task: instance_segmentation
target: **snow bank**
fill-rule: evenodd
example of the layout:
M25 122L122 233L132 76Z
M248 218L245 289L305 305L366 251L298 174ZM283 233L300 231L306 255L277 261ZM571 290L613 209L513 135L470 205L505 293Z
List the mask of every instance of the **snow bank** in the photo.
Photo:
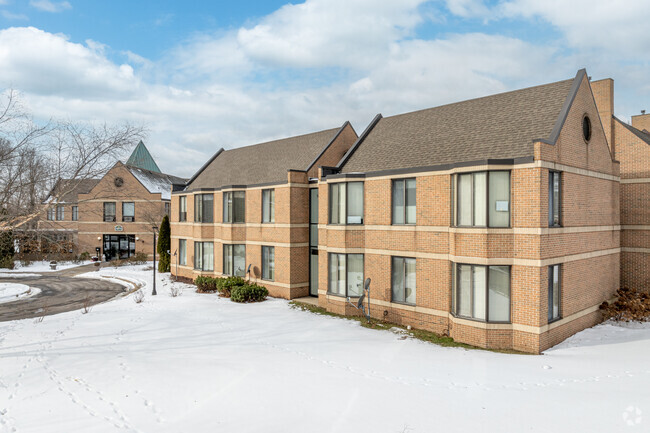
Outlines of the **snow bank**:
M3 303L12 302L26 298L38 294L41 290L37 288L31 288L27 285L14 283L0 283L0 304Z
M34 262L27 266L23 267L21 266L19 261L15 261L15 269L11 270L7 269L0 269L1 273L29 272L43 273L44 272L53 272L61 270L68 269L92 263L91 261L84 261L79 263L67 262L57 262L57 270L51 270L50 267L49 261L40 261Z
M26 432L65 431L113 432L121 429L140 432L410 432L594 432L649 431L650 421L650 326L624 327L609 323L584 331L540 356L507 354L436 346L389 332L361 328L357 322L291 309L287 301L274 299L257 304L240 305L214 295L196 294L193 286L171 282L166 274L158 277L158 297L151 296L151 271L132 266L98 271L99 275L145 282L143 303L135 303L132 295L93 307L87 315L76 311L36 320L0 322L0 430ZM181 297L170 297L172 285L185 289Z

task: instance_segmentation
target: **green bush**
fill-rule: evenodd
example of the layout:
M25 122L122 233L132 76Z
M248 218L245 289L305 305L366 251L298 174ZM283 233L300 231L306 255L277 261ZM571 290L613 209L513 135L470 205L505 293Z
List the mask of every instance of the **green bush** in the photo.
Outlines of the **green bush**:
M90 260L90 256L91 257L89 252L86 251L79 254L78 259L80 261L86 261Z
M13 269L14 269L14 261L13 256L8 255L1 258L0 259L0 268Z
M211 277L205 276L198 276L194 281L194 283L197 287L197 292L202 293L213 293L217 291L217 279Z
M217 279L216 286L217 290L222 297L231 297L232 288L246 284L245 280L243 278L235 276L230 277Z
M264 301L267 296L269 292L265 287L254 284L246 284L233 287L231 291L231 300L235 302L243 303L252 302L259 302Z

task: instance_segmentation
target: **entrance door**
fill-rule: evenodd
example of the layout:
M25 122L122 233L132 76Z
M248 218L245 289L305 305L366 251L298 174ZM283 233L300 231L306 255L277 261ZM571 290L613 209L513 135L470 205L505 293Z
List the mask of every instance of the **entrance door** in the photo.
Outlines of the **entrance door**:
M135 235L103 235L103 243L104 253L106 261L109 261L113 259L127 259L135 254Z
M318 296L318 225L318 189L313 187L310 191L309 205L310 209L309 224L309 292L310 296Z

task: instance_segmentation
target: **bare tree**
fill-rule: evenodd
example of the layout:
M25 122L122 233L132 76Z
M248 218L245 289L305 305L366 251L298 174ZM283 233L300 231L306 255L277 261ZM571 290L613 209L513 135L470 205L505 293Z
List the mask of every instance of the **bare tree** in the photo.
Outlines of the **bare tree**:
M24 106L15 90L0 91L0 210L4 210L4 216L0 221L0 231L28 226L44 211L47 205L41 202L50 192L49 203L56 203L58 199L73 191L81 180L100 177L132 146L145 136L145 127L125 123L118 125L103 124L99 125L50 120L43 124L36 123Z

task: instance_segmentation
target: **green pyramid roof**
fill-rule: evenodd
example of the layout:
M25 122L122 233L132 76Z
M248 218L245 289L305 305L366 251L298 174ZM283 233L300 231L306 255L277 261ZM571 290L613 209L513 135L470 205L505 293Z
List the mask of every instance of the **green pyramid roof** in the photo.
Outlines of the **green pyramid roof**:
M152 172L161 173L161 172L155 161L142 141L140 141L132 153L128 160L126 164L135 167L141 168Z

